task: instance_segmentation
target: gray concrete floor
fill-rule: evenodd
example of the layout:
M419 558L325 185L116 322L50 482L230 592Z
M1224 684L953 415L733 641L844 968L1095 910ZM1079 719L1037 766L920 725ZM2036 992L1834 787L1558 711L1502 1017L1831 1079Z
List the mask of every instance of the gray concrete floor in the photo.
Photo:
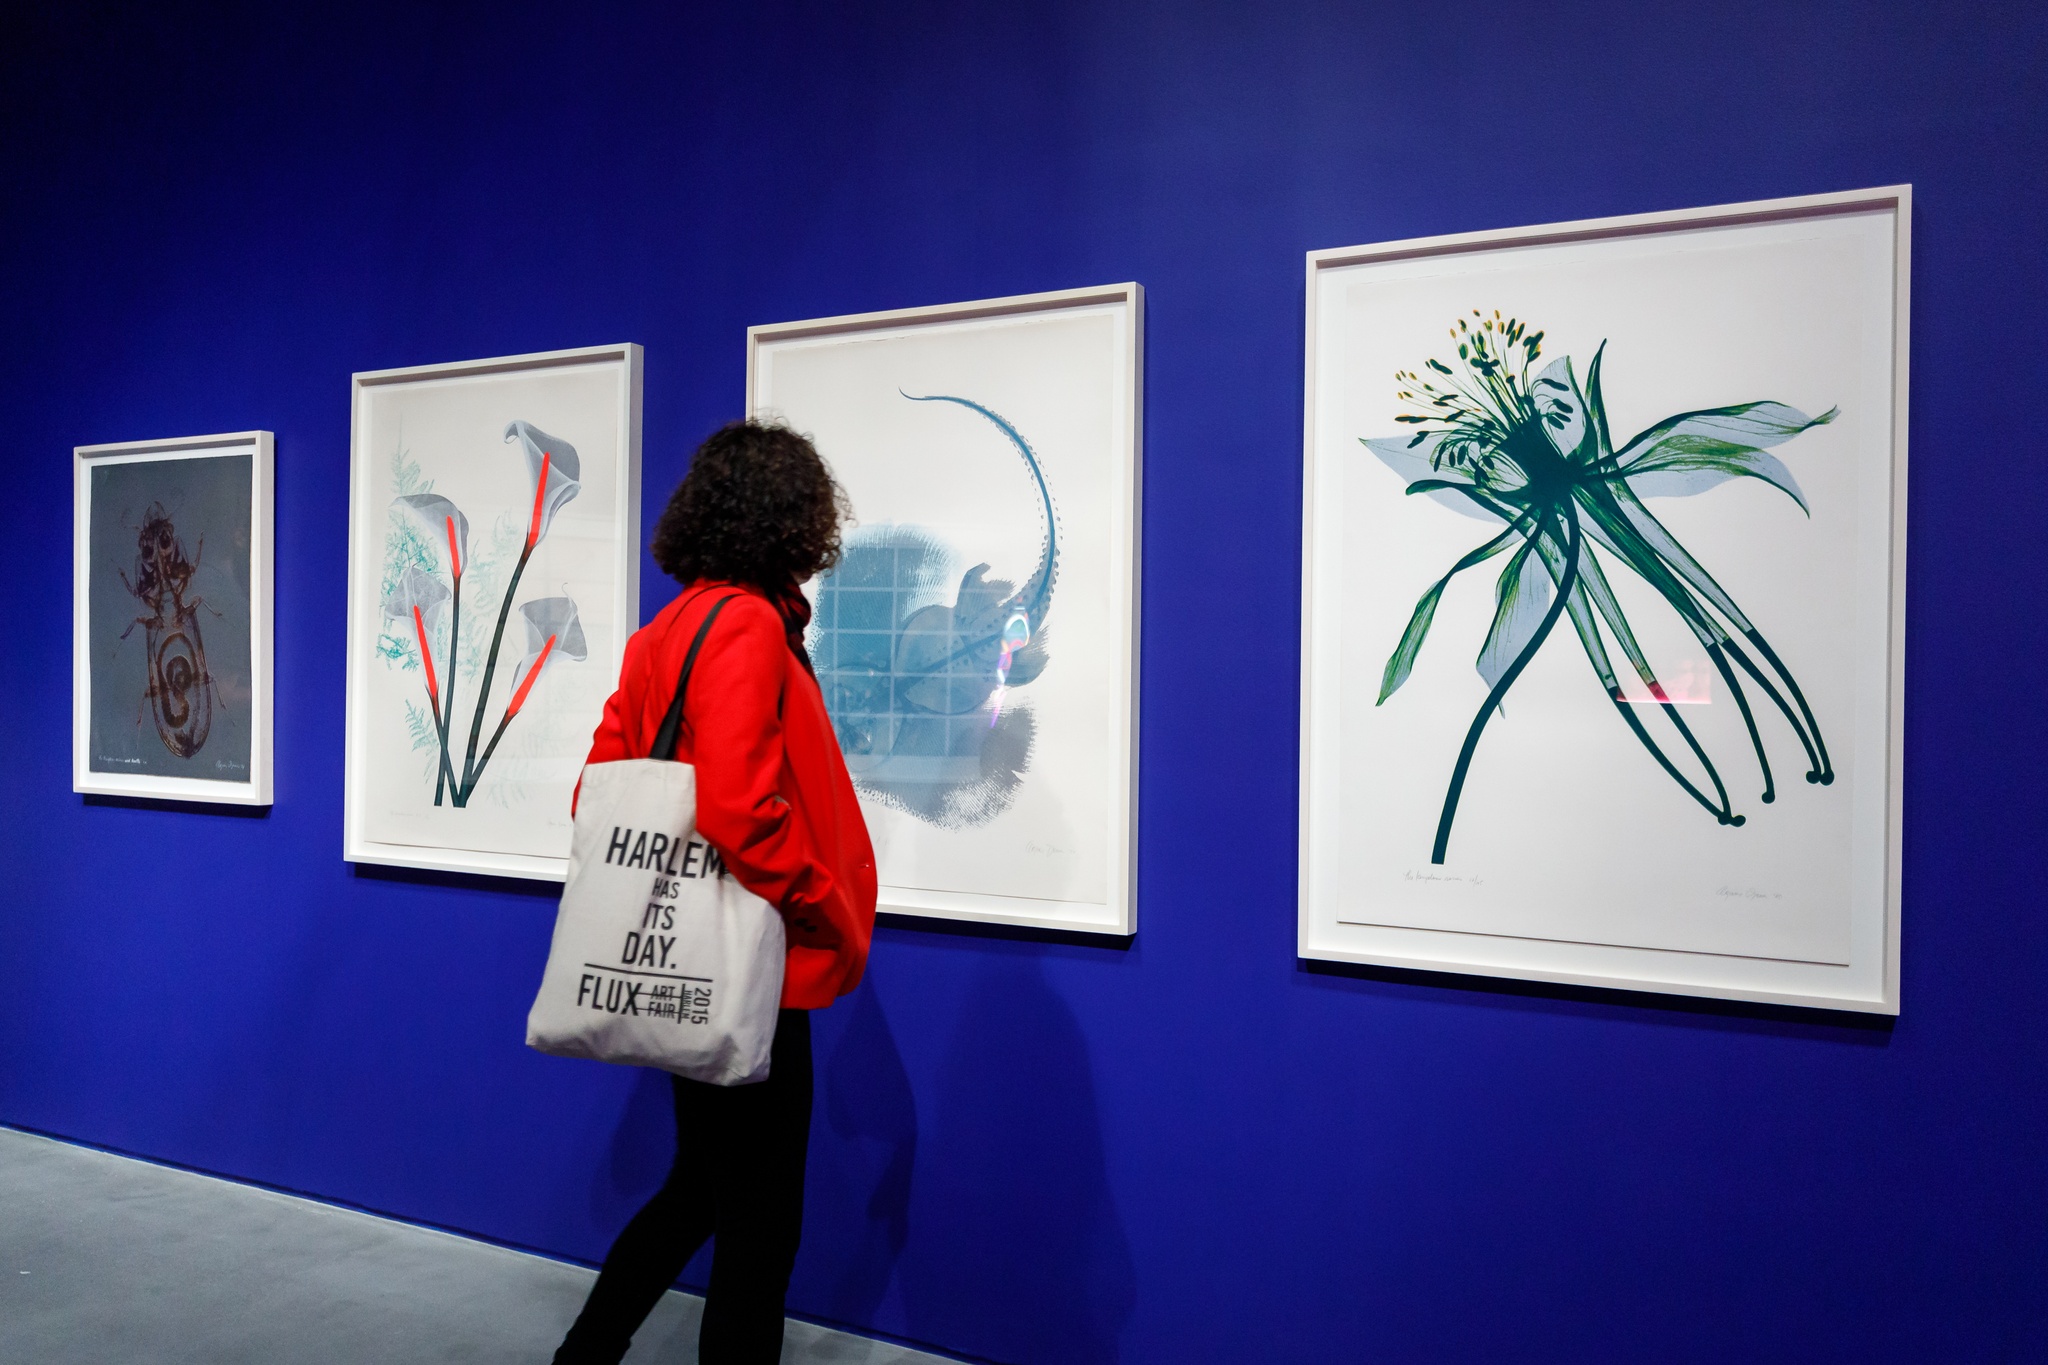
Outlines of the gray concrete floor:
M0 1128L0 1361L20 1365L405 1365L415 1362L546 1362L580 1306L594 1275L588 1270L443 1233ZM937 1357L791 1320L783 1365L947 1365ZM701 1299L671 1292L637 1335L628 1363L693 1362Z

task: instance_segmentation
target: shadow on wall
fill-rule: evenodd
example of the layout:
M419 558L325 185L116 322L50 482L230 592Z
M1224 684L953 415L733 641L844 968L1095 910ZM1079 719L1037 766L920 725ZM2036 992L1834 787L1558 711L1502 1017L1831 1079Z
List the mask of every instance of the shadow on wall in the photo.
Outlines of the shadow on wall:
M606 1245L664 1182L675 1157L675 1130L671 1082L666 1073L650 1068L637 1069L604 1160L592 1183L590 1217L603 1234Z
M922 1143L915 1188L907 1192L910 1236L898 1259L899 1284L910 1336L955 1350L1028 1365L1114 1365L1136 1295L1130 1246L1110 1197L1091 1065L1082 1029L1067 1004L1048 986L1038 951L1017 946L990 956L980 967L940 1076L935 1118Z
M846 1026L821 1070L818 1120L831 1137L813 1128L803 1261L827 1270L791 1300L793 1309L857 1327L899 1317L901 1334L951 1350L1026 1365L1114 1365L1136 1296L1129 1242L1111 1200L1090 1059L1079 1021L1046 981L1037 947L995 943L979 967L927 1106L934 1116L922 1132L918 1101L879 993L872 982L846 1001ZM590 1193L592 1218L612 1235L665 1177L674 1146L667 1077L645 1070L631 1088ZM707 1248L681 1279L701 1291L710 1264ZM836 1230L829 1252L817 1233Z
M815 1211L813 1226L858 1227L864 1230L851 1244L833 1246L832 1259L841 1264L830 1287L824 1311L833 1320L854 1324L874 1324L909 1235L909 1207L919 1137L915 1098L892 1031L872 983L853 995L847 1026L824 1071L824 1121L838 1141L828 1144L813 1141L808 1205ZM821 1209L828 1202L854 1207Z

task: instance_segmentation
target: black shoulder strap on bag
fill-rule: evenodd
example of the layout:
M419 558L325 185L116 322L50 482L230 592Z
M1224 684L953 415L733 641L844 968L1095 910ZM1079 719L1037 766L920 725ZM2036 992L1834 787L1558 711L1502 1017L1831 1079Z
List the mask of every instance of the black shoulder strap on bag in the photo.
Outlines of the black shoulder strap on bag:
M673 761L683 714L685 696L697 656L715 620L726 605L740 595L736 593L718 600L710 609L692 641L681 668L675 694L658 730L649 757Z

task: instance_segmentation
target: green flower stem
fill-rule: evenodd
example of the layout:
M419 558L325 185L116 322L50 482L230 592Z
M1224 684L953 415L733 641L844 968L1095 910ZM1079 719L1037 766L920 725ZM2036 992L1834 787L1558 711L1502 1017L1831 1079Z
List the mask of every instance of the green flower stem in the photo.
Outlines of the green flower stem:
M518 560L505 592L487 658L473 717L465 758L462 784L455 805L465 806L480 772L475 760L486 704L493 680L496 662L510 610L520 579L533 551L533 543L529 541Z
M447 732L434 697L429 691L429 712L435 717L439 754L435 805L440 805L444 784L452 782L452 767L448 753Z
M1729 665L1727 655L1722 643L1707 645L1708 655L1736 701L1748 733L1763 776L1764 784L1761 801L1767 805L1775 801L1775 784L1768 757L1748 700L1738 678Z
M1822 759L1814 744L1814 737L1810 736L1792 706L1772 681L1732 638L1724 642L1724 647L1744 672L1748 673L1777 707L1800 741L1809 762L1808 782L1819 782L1822 770Z
M1615 632L1618 640L1628 646L1639 676L1663 709L1664 713L1701 761L1721 798L1719 806L1705 797L1694 784L1684 777L1643 725L1611 673L1602 671L1591 647L1586 650L1605 691L1634 735L1662 769L1721 823L1741 825L1745 818L1733 814L1717 771L1668 698L1648 661L1635 652L1634 641L1624 622L1610 619L1609 628ZM1581 587L1600 573L1594 550L1586 546L1581 560L1592 564L1593 573L1581 572ZM1766 763L1766 783L1770 777ZM1744 715L1748 707L1743 701Z
M1745 630L1744 634L1776 672L1782 677L1798 706L1813 741L1813 749L1817 749L1816 771L1810 774L1807 780L1824 785L1832 783L1835 775L1816 720L1795 680L1758 630L1752 627Z
M449 753L448 739L454 708L455 683L459 646L461 574L457 571L453 576L451 631L447 665L446 691L444 705L436 715L437 728L441 752L441 768L437 776L435 806L441 805L444 787L454 788L452 763Z
M1674 607L1691 620L1699 621L1724 641L1734 658L1767 692L1793 728L1807 754L1810 766L1806 780L1824 785L1832 782L1834 775L1819 727L1793 676L1724 589L1695 564L1672 563L1637 531L1612 494L1600 489L1606 506L1597 519L1607 534L1628 540L1638 550L1629 557L1640 573L1648 563L1663 575L1650 580ZM1798 708L1798 715L1770 681L1713 621L1705 606L1696 601L1679 576L1697 582L1703 592L1709 589L1715 606L1728 616L1731 625L1751 642L1790 692Z
M1589 546L1584 549L1578 598L1583 604L1584 623L1579 623L1579 611L1575 616L1589 660L1611 700L1622 698L1616 678L1603 663L1604 655L1593 636L1597 635L1600 619L1604 619L1639 677L1660 704L1671 706L1656 672L1636 641L1606 583L1595 547ZM1769 766L1746 699L1720 651L1718 642L1724 638L1718 631L1698 635L1733 694L1746 720L1765 781L1765 799L1770 801L1773 790ZM1667 715L1708 769L1724 799L1716 815L1723 817L1731 815L1717 773L1681 720L1679 712L1667 710ZM1659 761L1670 770L1660 749L1649 741L1646 732L1638 731L1638 737ZM1624 719L1633 721L1633 712L1623 712ZM1590 595L1586 590L1589 585L1598 590Z
M1744 817L1734 814L1724 785L1713 763L1660 686L1655 689L1655 695L1664 714L1685 740L1688 746L1703 766L1715 789L1718 804L1710 804L1708 808L1715 813L1719 823L1737 825L1744 823Z
M481 757L476 764L475 776L470 787L473 791L474 780L479 779L490 760L500 739L507 728L514 714L508 710L495 729Z
M1610 691L1610 698L1626 723L1667 774L1703 807L1715 815L1720 824L1741 826L1747 817L1729 813L1725 792L1720 787L1718 776L1714 777L1716 786L1721 793L1721 806L1709 800L1671 761L1650 736L1618 688ZM1680 729L1691 739L1681 722ZM1709 772L1714 771L1708 763ZM1693 750L1698 753L1696 743Z
M1600 496L1604 490L1593 489L1580 492L1597 525L1623 553L1623 558L1673 607L1701 641L1736 698L1765 778L1764 802L1775 800L1775 785L1750 706L1737 678L1726 666L1722 651L1730 652L1783 711L1812 761L1817 757L1805 730L1771 682L1749 662L1711 613L1634 528L1610 496ZM1738 824L1725 808L1715 811L1723 823ZM1713 809L1695 790L1687 789Z
M1775 783L1751 707L1737 675L1727 667L1726 659L1732 656L1778 706L1813 762L1817 756L1805 728L1769 678L1756 668L1704 606L1656 559L1632 561L1639 574L1658 591L1695 633L1728 686L1741 712L1766 785L1761 799L1767 803L1775 800ZM1741 825L1741 819L1730 819L1725 803L1718 809L1694 791L1694 795L1715 812L1722 823ZM1721 781L1706 763L1718 789Z
M1448 841L1465 778L1480 735L1497 706L1560 618L1577 582L1581 532L1575 510L1568 503L1562 510L1568 531L1565 577L1548 611L1528 642L1496 682L1468 730L1456 764L1439 821L1431 861L1438 866L1445 862ZM1547 524L1538 534L1548 533Z

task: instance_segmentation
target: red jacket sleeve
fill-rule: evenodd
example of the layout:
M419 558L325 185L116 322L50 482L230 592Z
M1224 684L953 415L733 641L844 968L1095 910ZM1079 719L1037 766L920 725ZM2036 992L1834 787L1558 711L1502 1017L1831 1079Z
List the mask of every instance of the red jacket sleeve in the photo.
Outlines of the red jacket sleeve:
M788 670L798 667L788 648L782 621L770 604L749 595L736 597L713 626L700 652L684 703L691 754L697 777L697 820L700 833L718 849L737 880L783 912L792 944L835 949L855 927L852 907L779 788L786 768L781 708Z

